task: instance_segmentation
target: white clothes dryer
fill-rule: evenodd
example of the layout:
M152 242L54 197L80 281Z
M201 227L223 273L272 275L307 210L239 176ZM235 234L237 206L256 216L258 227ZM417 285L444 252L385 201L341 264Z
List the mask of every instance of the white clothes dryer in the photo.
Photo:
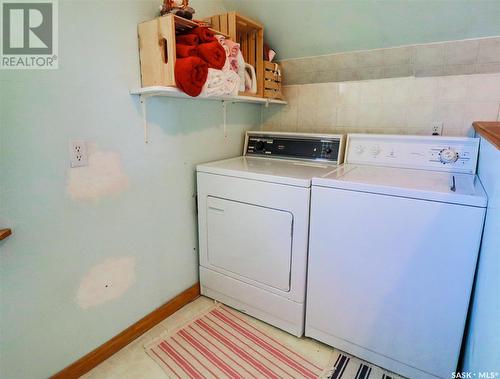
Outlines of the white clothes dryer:
M311 178L324 176L335 170L342 161L344 146L344 136L331 135L260 132L247 132L243 156L197 166L200 276L201 293L298 336L303 335L304 323Z

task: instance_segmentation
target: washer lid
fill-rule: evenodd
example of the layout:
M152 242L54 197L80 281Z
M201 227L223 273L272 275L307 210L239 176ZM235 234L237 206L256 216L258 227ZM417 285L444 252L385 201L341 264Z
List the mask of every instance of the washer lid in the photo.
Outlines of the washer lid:
M312 182L314 186L319 186L398 196L481 207L485 207L487 203L487 196L479 180L475 175L432 171L374 166L366 166L345 164L337 170L322 178L314 178ZM455 185L453 191L453 182Z
M327 175L339 166L326 164L317 163L253 157L237 157L235 158L203 164L197 165L197 172L202 172L221 175L262 181L304 187L310 187L312 178L316 176L321 177Z

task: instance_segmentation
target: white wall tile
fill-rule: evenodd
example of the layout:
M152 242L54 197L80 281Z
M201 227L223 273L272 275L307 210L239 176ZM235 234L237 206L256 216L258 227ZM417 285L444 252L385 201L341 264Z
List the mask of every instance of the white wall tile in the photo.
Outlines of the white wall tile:
M415 46L415 62L417 66L423 66L444 64L445 50L445 44L427 44L425 45L419 45Z
M489 63L479 64L479 63L475 65L475 73L479 74L484 73L498 73L500 70L500 63L496 62L498 63Z
M480 41L480 44L478 56L478 62L481 63L500 62L500 38L492 38L490 39L485 39Z
M298 104L298 111L297 124L299 130L305 128L310 128L314 127L317 101L317 93L316 89L317 85L313 84L307 84L299 87L298 97L299 95Z
M360 103L382 103L383 80L367 80L359 83L360 93Z
M438 80L434 77L427 78L415 78L410 89L410 102L427 102L436 100L438 95Z
M338 103L341 105L358 105L360 101L360 82L340 82L342 83L337 83L338 87Z
M381 108L381 118L379 122L379 126L383 128L400 128L404 129L407 125L407 104L395 104L397 105L389 104L384 104Z
M471 75L467 77L467 98L471 101L500 101L500 74L479 74L477 75Z
M467 80L467 76L450 76L448 77L443 77L437 78L438 84L438 93L437 102L464 102L466 97Z
M283 130L296 131L297 125L298 112L299 92L299 86L292 86L288 87L283 87L283 94L287 100L288 105L282 108L280 120L280 128Z
M357 61L357 67L365 67L382 66L384 61L384 57L383 50L369 50L367 51L362 51L355 54Z
M338 106L337 109L337 126L342 127L354 127L358 125L358 116L359 106Z
M382 50L383 54L384 65L408 65L413 63L414 49L413 45L408 47L404 47L390 48Z
M472 64L476 62L478 54L479 48L479 41L477 38L476 40L456 41L445 44L445 64Z
M320 83L315 85L315 90L317 94L318 100L323 103L329 103L329 104L337 102L338 94L338 83L332 82L328 83Z
M287 60L282 61L285 84L297 84L367 80L386 78L403 77L410 75L418 77L461 75L484 73L500 72L500 37L489 37L428 44L397 47L383 49L367 50Z
M342 54L337 54L333 55L334 59L333 60L335 67L340 68L350 68L357 67L358 63L358 61L356 57L356 53L340 53Z
M410 91L411 86L415 78L395 78L393 79L388 79L380 80L382 89L381 93L382 101L385 103L397 103L399 104L404 103L404 104L408 103Z
M371 104L367 103L367 104L362 103L359 107L357 125L370 128L381 127L382 125L382 117L383 113L381 107L381 105L377 104Z
M472 127L472 122L477 121L495 121L498 119L500 106L500 102L474 102L466 104L464 114L464 118L463 127L466 128Z
M358 126L373 128L404 128L406 125L406 107L397 107L386 104L378 105L380 104L361 104L358 117Z
M315 93L316 99L314 119L315 124L314 129L316 131L328 129L336 125L336 108L338 92L337 83L323 83L315 86Z
M300 86L298 93L297 126L297 130L303 130L318 131L319 128L323 129L335 126L336 122L336 109L337 87L337 83L322 83L320 84L312 84Z
M455 137L460 137L467 136L471 137L474 135L470 133L469 134L471 127L470 129L466 128L456 128L454 129L448 129L445 135Z
M265 130L275 130L279 128L281 124L280 121L281 115L283 111L280 107L275 105L270 105L272 106L262 108L261 113L262 111L262 124Z
M461 129L463 125L465 103L442 103L440 104L436 104L434 111L433 117L433 121L439 121L443 122L443 134L448 134L451 129Z
M500 101L500 73L436 77L416 78L414 77L331 83L320 83L303 85L285 86L284 91L289 104L284 107L271 107L263 111L263 127L267 129L308 132L353 132L361 130L375 132L414 134L430 134L432 122L443 122L443 135L467 135L470 131L472 122L478 120L495 120L499 117Z
M426 130L430 132L432 121L433 123L434 111L436 106L434 102L418 102L409 104L407 110L407 126L410 128L421 128Z

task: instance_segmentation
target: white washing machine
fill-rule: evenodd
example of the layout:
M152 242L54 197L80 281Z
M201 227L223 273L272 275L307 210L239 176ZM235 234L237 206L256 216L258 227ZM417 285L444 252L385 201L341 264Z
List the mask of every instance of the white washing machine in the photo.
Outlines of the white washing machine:
M306 326L305 334L354 355L410 378L450 378L457 365L480 242L487 198L475 171L478 151L478 139L468 138L361 135L348 135L345 164L335 172L322 178L313 179L311 213Z
M197 170L201 293L298 336L303 335L304 323L309 216L311 178L317 176L321 177L333 171L343 158L344 137L336 135L254 132L247 132L243 156L231 159L199 165Z

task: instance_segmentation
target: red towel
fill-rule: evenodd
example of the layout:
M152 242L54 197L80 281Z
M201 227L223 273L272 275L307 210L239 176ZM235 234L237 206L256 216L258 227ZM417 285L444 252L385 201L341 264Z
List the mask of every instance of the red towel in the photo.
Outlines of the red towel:
M216 40L214 33L206 27L196 27L190 31L190 34L193 34L198 36L201 44L202 43L211 42Z
M176 42L177 44L181 44L195 46L200 42L200 40L198 36L194 34L185 34L183 35L177 35L176 38Z
M207 79L208 71L208 67L207 63L198 57L191 56L184 58L180 58L176 60L175 69L175 78L177 87L179 88L187 94L194 97L200 94Z
M218 41L212 41L214 42L205 43L198 45L197 50L199 56L208 63L208 67L220 70L224 66L226 59L226 53L224 49Z
M184 58L190 56L195 56L197 55L197 51L196 46L193 46L176 43L176 56L179 58Z

